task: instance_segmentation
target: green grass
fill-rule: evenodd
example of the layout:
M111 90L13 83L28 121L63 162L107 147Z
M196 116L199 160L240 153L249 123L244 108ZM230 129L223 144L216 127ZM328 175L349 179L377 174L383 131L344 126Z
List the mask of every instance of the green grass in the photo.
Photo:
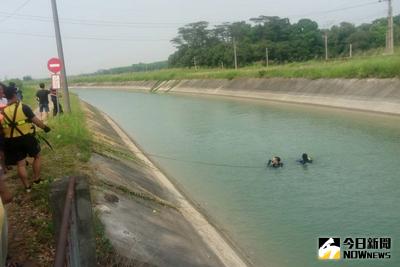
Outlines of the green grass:
M71 93L71 114L65 114L61 116L58 116L49 120L48 124L53 130L49 136L49 140L57 149L61 149L65 147L72 148L79 153L78 159L85 162L90 158L92 141L90 133L86 126L85 115L80 105L79 98L75 95Z
M42 179L45 181L39 185L35 185L30 195L29 205L33 205L32 210L35 209L35 216L24 221L28 226L24 228L29 228L33 230L35 234L30 234L27 240L28 252L31 257L44 259L40 263L44 266L50 266L51 262L44 260L45 256L49 257L53 257L54 255L49 256L49 248L50 244L54 244L55 237L53 224L51 214L51 206L49 202L49 196L51 188L51 183L56 179L71 175L91 174L90 168L88 163L93 149L93 140L86 124L86 118L77 96L72 94L71 97L71 113L55 117L50 117L47 123L52 130L48 133L44 133L41 129L37 129L37 133L47 139L55 150L52 150L41 140L42 153ZM103 229L99 220L95 217L94 222L96 233L96 240L98 248L99 266L105 266L101 263L112 261L113 253L110 245L104 234ZM23 88L24 98L24 102L30 105L33 110L37 107L37 103L35 99L36 88L31 83ZM31 209L25 206L20 209Z
M113 75L100 75L74 76L70 77L70 82L75 84L80 83L122 83L132 81L145 81L154 80L161 81L177 79L223 79L246 78L278 77L289 78L307 78L311 79L326 78L400 78L400 52L390 56L378 55L371 52L370 54L356 56L351 59L347 58L326 61L312 61L291 63L280 65L272 65L267 68L260 65L256 65L235 70L229 69L221 69L201 68L197 70L191 69L168 69L150 72L142 72L128 73Z
M105 229L99 217L99 214L95 213L94 216L94 228L96 236L96 252L98 260L98 262L97 266L116 266L115 261L115 259L117 256L113 247L110 241L106 236L105 233Z

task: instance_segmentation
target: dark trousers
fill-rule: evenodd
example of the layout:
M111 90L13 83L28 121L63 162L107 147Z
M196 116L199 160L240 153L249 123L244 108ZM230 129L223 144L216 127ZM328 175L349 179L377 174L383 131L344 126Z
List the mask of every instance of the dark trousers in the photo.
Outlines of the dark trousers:
M63 113L63 111L62 107L60 103L58 103L58 104L57 106L57 102L60 102L58 101L57 101L57 97L53 95L51 95L51 100L53 104L54 108L53 109L53 116L56 116L58 113L61 114Z

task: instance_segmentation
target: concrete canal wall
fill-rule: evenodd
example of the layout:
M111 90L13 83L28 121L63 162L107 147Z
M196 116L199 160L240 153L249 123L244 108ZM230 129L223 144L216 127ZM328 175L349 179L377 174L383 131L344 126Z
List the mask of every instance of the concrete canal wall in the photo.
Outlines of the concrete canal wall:
M293 78L270 78L266 79L244 79L222 80L181 80L159 81L134 81L125 83L95 84L76 84L76 87L87 87L122 88L130 90L144 90L153 92L202 94L239 97L306 104L320 105L341 108L387 113L400 115L400 79L316 79L316 80Z

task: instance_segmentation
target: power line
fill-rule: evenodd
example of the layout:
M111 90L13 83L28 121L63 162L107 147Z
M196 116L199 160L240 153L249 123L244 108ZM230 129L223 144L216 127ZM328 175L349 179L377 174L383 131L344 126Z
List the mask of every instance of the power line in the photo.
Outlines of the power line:
M379 4L379 1L375 0L370 2L356 5L339 8L329 10L314 12L301 14L297 14L289 16L287 17L290 18L294 18L305 17L313 15L321 15L338 12L340 11L344 11L352 9L357 9L355 8L363 7L375 4Z
M11 13L9 13L9 15L4 18L2 19L4 20L0 20L0 23L2 23L16 15L17 15L16 13L18 12L26 6L31 0L27 0L24 2L19 6Z
M70 18L66 18L61 20L64 23L70 24L94 26L109 27L138 27L142 28L153 27L158 28L169 27L186 24L186 22L163 22L165 23L157 22L127 22L104 20L87 20ZM171 39L151 39L111 37L91 36L66 36L65 39L76 40L84 40L107 41L137 42L146 42L169 41ZM4 19L0 23L5 21L10 18L46 22L52 22L52 19L44 16L15 14L25 7L31 0L27 0L15 9L13 13L0 12L0 16L4 16ZM341 11L365 6L379 3L379 1L374 1L366 3L329 10L305 14L296 16L306 16L312 14L323 14ZM45 34L35 33L27 33L12 31L3 31L2 34L9 34L45 38L54 38L54 36Z
M169 24L155 23L133 22L129 23L117 22L111 22L107 23L107 22L92 21L73 19L60 19L61 24L80 25L92 26L103 27L115 27L138 28L175 28L179 25L184 25L184 23L180 24ZM21 15L15 15L13 19L32 21L49 23L53 21L49 18L41 16ZM10 16L5 12L0 12L0 16Z
M120 27L152 27L161 28L181 26L191 22L137 22L121 21L99 20L90 20L70 18L59 19L61 22L67 24L73 24L93 26L97 26ZM32 21L47 22L52 22L52 19L49 17L33 15L14 14L14 19L28 20ZM8 17L13 13L4 12L0 12L0 16L4 16Z
M141 22L123 21L101 20L92 20L72 18L65 18L60 20L63 24L84 25L88 26L109 27L114 27L155 28L174 28L178 26L182 26L192 23L190 22ZM43 22L52 22L52 18L44 16L21 14L15 14L22 8L31 0L27 0L22 6L12 13L0 12L0 16L5 16L6 19L10 18L24 20ZM309 13L286 16L289 18L293 18L306 17L312 15L320 15L353 9L379 3L380 2L376 0L374 1L356 5L339 8L328 10ZM212 22L208 22L212 25L217 25L223 23L223 21L216 21Z
M380 19L385 19L385 15L382 10L378 12L374 12L374 13L367 16L358 17L354 17L352 18L358 21L358 22L367 20L371 22L369 23L373 23L373 21ZM323 29L329 29L333 26L335 25L339 25L339 24L344 21L331 20L330 21L320 26ZM353 22L352 24L354 24Z
M170 39L141 39L129 38L111 37L89 36L82 37L84 36L66 36L63 38L67 39L76 40L86 40L107 41L117 41L138 42L151 42L166 41L170 41ZM15 31L0 31L1 34L10 34L15 35L26 36L44 38L55 38L55 36L46 34L36 33L17 32Z

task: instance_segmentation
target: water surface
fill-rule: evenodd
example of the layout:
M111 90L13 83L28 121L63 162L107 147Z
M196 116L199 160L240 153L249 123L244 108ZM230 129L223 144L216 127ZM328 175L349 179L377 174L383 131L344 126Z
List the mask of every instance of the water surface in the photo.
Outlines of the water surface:
M302 266L400 266L398 242L400 238L399 218L400 171L400 118L330 109L263 102L218 98L97 90L78 90L80 97L108 114L119 123L167 174L177 181L187 194L196 202L234 239L257 266L297 267ZM318 237L372 237L388 236L393 238L392 260L383 260L322 262L317 259ZM264 164L273 155L280 155L285 164L283 169L267 169ZM304 167L295 162L304 151L311 154L314 159L314 164Z

